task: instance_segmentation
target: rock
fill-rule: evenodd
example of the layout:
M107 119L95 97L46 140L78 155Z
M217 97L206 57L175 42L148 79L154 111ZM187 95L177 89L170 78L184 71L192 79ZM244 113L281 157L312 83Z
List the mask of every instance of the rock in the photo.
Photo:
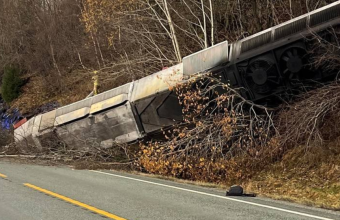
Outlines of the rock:
M227 191L226 195L229 196L243 196L243 188L241 186L237 185L234 185L230 187L229 191Z

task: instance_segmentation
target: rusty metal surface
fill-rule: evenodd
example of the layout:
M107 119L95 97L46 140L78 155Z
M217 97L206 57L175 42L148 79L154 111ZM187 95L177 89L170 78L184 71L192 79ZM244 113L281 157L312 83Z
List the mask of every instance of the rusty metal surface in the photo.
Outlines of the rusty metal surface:
M217 66L221 64L229 62L229 56L228 41L226 41L215 45L211 47L193 54L183 58L183 74L185 75L189 75L205 71Z

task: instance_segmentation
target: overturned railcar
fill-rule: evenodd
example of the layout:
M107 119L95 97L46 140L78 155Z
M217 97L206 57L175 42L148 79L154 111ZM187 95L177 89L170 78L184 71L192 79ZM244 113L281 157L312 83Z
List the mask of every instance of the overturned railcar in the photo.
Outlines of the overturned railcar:
M15 138L18 143L37 145L43 147L51 136L56 136L64 142L75 147L82 147L86 145L97 145L104 148L113 146L114 143L128 143L144 137L182 120L182 109L175 94L168 89L193 74L205 71L210 71L232 86L245 88L243 95L250 100L264 103L274 99L273 96L287 92L300 84L308 83L310 81L322 81L334 77L334 73L312 69L308 67L308 49L311 45L308 39L313 33L322 34L327 28L340 26L340 1L334 3L239 41L228 45L227 41L184 58L182 63L154 74L103 93L33 118L15 130Z
M311 68L308 51L314 46L314 42L310 40L315 34L326 38L330 33L324 30L340 27L340 1L332 4L296 18L232 44L231 55L231 62L225 71L228 79L233 86L244 86L247 90L247 98L251 100L265 103L269 100L276 94L281 94L298 86L313 81L321 81L329 79L334 75L334 73Z

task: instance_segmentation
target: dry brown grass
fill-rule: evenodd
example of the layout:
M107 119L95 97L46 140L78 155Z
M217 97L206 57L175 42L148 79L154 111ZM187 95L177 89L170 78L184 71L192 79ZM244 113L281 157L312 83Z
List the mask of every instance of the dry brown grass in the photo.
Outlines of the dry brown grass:
M194 181L179 179L171 176L153 175L132 171L132 173L150 177L154 177L182 183L195 185L212 188L226 189L233 184L239 184L243 186L247 192L254 192L261 196L267 197L279 200L284 200L312 206L335 210L340 210L340 137L332 142L326 143L318 148L314 148L307 152L305 146L300 146L292 149L286 152L282 159L272 164L267 164L262 171L257 171L253 170L253 174L249 179L236 181L237 177L223 183L215 183L200 181ZM246 158L247 162L251 159ZM241 164L240 169L244 168Z
M11 103L11 108L18 108L22 114L29 114L39 107L45 104L50 102L57 101L61 105L66 105L83 99L92 91L92 87L91 74L87 72L83 71L78 71L71 74L66 75L60 78L53 77L49 76L43 76L36 74L28 74L23 76L29 80L22 89L21 94L16 100Z
M339 142L340 138L310 151L306 152L305 146L297 147L285 153L281 161L269 166L251 179L246 184L246 189L257 192L262 195L273 198L287 200L308 205L331 209L340 210L340 146Z

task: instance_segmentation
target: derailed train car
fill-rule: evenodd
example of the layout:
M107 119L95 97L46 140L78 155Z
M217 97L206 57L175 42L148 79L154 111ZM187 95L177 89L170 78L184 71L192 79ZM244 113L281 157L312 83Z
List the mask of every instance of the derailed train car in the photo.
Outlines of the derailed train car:
M227 41L184 58L182 63L154 74L95 96L33 118L15 130L15 138L18 143L27 143L42 146L51 135L56 135L67 144L77 147L89 143L97 144L103 147L109 147L116 143L128 143L142 138L163 128L177 123L182 120L182 109L175 94L170 91L169 87L174 85L193 74L205 71L210 71L232 86L245 88L244 96L248 99L257 102L265 102L273 99L273 95L280 94L292 89L299 83L305 83L309 81L322 81L333 77L334 73L325 71L311 70L308 66L307 52L310 42L306 39L314 33L321 33L330 27L340 26L340 1L329 5L229 45Z

